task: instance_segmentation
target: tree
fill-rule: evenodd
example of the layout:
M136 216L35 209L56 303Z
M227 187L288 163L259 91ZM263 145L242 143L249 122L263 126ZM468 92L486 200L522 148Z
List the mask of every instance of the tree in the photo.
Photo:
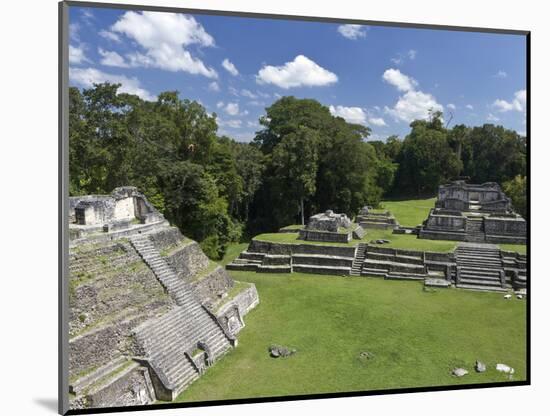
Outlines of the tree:
M501 183L513 179L516 175L525 175L526 165L526 139L514 131L490 124L486 124L482 126L473 128L463 144L462 159L464 167L463 173L471 178L472 183L481 183L491 181Z
M513 206L516 212L517 212L524 217L527 215L527 178L524 176L518 175L512 179L504 183L503 184L503 190L507 196L511 198Z
M301 224L305 225L304 212L304 200L310 197L315 193L316 187L316 177L318 166L318 151L319 135L315 130L302 126L295 132L291 132L285 135L279 143L273 148L272 163L274 173L278 179L278 183L279 191L287 204L291 205L293 201L298 204L301 215Z
M418 120L411 123L411 132L404 140L398 159L399 166L398 177L398 191L404 194L413 194L434 193L440 184L458 175L461 170L461 162L448 144L446 131L439 117L434 117L428 121Z

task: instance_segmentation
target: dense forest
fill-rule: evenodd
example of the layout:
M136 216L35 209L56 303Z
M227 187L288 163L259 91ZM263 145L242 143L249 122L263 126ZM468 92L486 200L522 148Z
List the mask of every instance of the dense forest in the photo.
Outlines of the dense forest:
M498 182L511 197L517 211L526 215L526 139L514 131L490 124L474 127L459 125L447 128L440 112L431 113L428 120L416 120L410 124L410 133L403 139L392 136L383 141L368 140L371 132L367 126L347 123L343 118L333 116L327 107L314 100L284 96L268 107L259 122L261 127L251 143L242 143L217 134L216 114L210 114L197 102L179 98L178 92L163 92L151 103L133 95L118 93L118 84L99 84L90 89L70 88L69 143L70 195L110 193L117 186L136 185L160 211L185 234L198 241L211 259L222 256L228 244L262 232L276 230L282 226L303 222L310 214L329 209L352 216L364 205L377 205L382 198L400 198L416 196L433 196L441 183L460 176L469 177L472 183Z

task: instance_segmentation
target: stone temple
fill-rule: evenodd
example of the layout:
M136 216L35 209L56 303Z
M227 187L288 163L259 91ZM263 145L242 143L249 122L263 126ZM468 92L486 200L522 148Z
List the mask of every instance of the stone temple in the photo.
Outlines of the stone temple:
M526 244L526 221L518 214L513 211L511 200L506 196L497 183L488 182L480 185L468 184L461 179L439 187L437 201L419 230L419 238L453 240L482 243L509 243Z
M135 187L120 187L108 195L74 197L70 199L69 228L70 232L68 285L69 291L69 387L71 409L112 407L150 404L158 400L169 401L174 399L237 344L237 335L244 325L244 316L260 302L254 284L234 281L221 266L209 260L196 242L182 235L176 227L172 227Z
M349 242L353 238L361 239L365 233L360 226L353 224L346 214L340 214L334 213L331 209L327 211L311 216L306 227L299 231L299 239L310 241L337 242L345 243Z

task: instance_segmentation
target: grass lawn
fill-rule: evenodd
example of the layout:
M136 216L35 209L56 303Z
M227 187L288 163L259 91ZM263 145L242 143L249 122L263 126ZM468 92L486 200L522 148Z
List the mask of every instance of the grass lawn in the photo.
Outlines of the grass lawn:
M517 244L499 244L499 245L502 250L509 251L515 251L521 254L527 254L527 245Z
M423 292L421 283L354 277L345 278L300 274L266 274L246 272L231 272L233 279L255 283L260 297L260 305L245 318L246 326L239 335L239 346L230 352L178 397L177 401L200 401L398 388L507 381L509 377L494 370L496 363L504 363L515 368L514 380L525 380L526 303L518 299L504 300L502 294L471 292L454 289L443 289L432 292ZM270 344L279 344L298 349L298 353L292 357L275 359L269 357L267 350ZM471 372L463 378L454 378L449 372L456 366L462 366ZM476 359L486 363L489 370L479 375L472 369ZM374 357L367 360L358 358L362 351L369 351Z
M236 244L232 244L228 245L227 249L224 256L221 260L216 262L224 266L230 263L231 263L231 261L239 256L239 254L247 248L249 243L240 243Z
M428 216L430 209L434 207L436 199L437 198L420 199L403 200L395 201L382 201L380 205L384 209L390 211L396 218L401 225L406 226L416 226L421 224Z
M385 239L391 242L380 246L386 247L424 251L443 252L452 251L456 245L456 242L450 241L419 239L414 235L410 234L392 234L392 230L384 230L368 229L362 240L353 240L349 243L329 243L298 240L298 233L269 233L257 235L254 239L261 241L266 241L278 243L297 244L313 244L322 245L345 246L352 246L356 245L360 242L369 242L370 240Z

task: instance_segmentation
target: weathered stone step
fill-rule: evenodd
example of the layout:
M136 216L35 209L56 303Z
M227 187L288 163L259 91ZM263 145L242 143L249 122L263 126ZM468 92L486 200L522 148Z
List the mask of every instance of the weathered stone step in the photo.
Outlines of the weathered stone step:
M257 268L257 272L264 273L289 273L293 270L292 269L290 265L261 265Z
M240 264L230 263L226 265L226 269L228 270L247 271L257 271L259 264L255 264L251 263L245 264L246 263Z
M462 278L461 276L460 283L461 285L466 284L485 286L492 286L501 287L501 285L500 281L497 281L489 279L467 278Z
M508 292L508 290L504 288L498 287L490 287L478 285L466 284L458 284L456 287L460 289L489 292L500 292L504 293Z
M100 367L91 373L76 380L69 385L69 392L74 394L78 394L99 380L115 370L120 367L128 361L128 357L120 356L106 364Z

